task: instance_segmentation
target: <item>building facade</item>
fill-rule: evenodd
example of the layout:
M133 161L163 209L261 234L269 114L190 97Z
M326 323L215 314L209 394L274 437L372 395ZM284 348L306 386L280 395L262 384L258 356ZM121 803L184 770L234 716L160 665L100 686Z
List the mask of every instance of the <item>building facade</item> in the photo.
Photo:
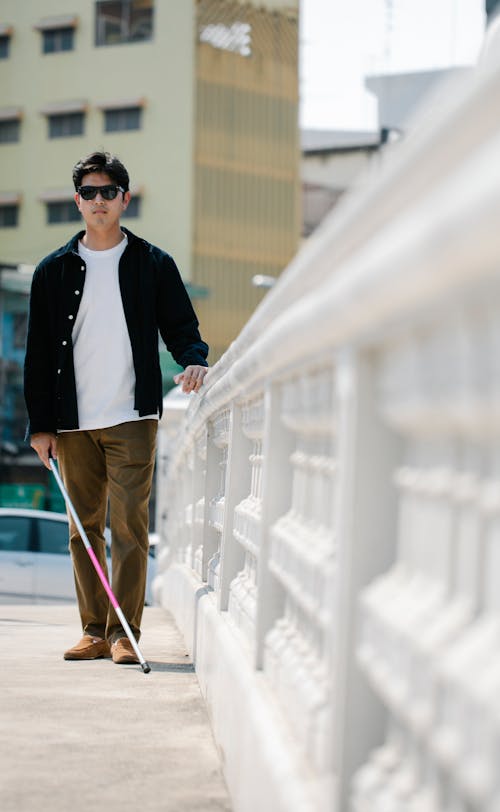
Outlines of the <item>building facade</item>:
M374 94L378 103L378 119L380 129L385 129L405 132L419 107L427 104L432 94L442 93L443 98L449 96L453 82L462 82L473 70L472 66L453 66L444 68L401 73L390 73L366 76L365 87Z
M99 147L118 153L129 169L135 199L128 224L132 230L137 229L147 238L169 247L188 278L190 271L191 202L194 99L192 91L195 52L193 40L194 6L184 0L125 2L93 2L89 0L75 4L77 14L62 0L47 0L43 7L7 0L2 4L3 24L9 53L0 63L1 108L0 141L1 184L2 262L33 262L66 240L78 228L79 216L72 201L71 168L80 156Z
M277 276L296 252L300 231L300 205L297 66L298 58L297 13L290 3L241 3L222 0L201 0L197 5L196 121L195 128L193 282L215 293L202 300L197 308L215 358L219 357L247 320L262 296L261 291L252 286L252 278L259 274Z
M130 170L132 199L124 224L173 254L184 277L206 296L198 305L203 332L213 349L211 361L220 355L251 314L260 296L250 283L256 271L278 275L296 249L300 230L297 61L297 2L242 3L225 0L83 0L73 7L64 0L48 0L42 5L3 0L0 23L0 262L5 265L33 263L66 240L79 226L80 219L72 198L71 169L78 158L96 148L117 153Z
M0 272L0 436L0 457L9 451L10 443L16 438L22 438L25 430L25 414L23 394L23 366L27 319L28 298L31 275L12 269L2 268ZM15 447L11 451L18 451Z
M312 130L305 129L301 133L301 147L302 151L301 168L302 194L302 235L305 239L312 234L328 214L337 204L346 192L351 191L358 183L363 181L363 174L367 169L372 158L382 144L383 134L379 132L358 131Z

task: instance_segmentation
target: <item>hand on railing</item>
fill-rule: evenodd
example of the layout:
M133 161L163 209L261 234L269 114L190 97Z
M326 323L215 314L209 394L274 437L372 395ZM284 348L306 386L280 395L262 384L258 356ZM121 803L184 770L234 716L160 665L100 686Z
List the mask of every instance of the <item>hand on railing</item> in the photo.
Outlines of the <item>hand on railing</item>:
M208 368L200 365L188 365L183 372L174 376L174 381L177 385L182 383L182 391L189 394L191 391L198 392L201 387Z

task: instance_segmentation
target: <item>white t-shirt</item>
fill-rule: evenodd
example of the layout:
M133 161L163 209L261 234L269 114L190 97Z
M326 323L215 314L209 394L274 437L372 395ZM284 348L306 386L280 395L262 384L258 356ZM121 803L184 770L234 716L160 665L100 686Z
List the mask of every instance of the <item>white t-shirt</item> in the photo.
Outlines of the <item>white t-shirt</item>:
M91 250L79 242L78 252L86 264L86 276L80 305L72 333L74 363L79 421L79 431L104 428L130 421L157 418L157 414L140 417L134 405L135 374L131 346L119 285L119 261L129 241L125 235L123 240L113 248L99 251Z

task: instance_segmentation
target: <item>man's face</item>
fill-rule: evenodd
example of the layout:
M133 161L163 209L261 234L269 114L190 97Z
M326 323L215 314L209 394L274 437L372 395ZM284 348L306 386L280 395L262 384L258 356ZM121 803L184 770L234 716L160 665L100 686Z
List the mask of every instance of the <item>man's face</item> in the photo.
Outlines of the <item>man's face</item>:
M74 196L75 202L87 225L92 228L107 229L116 225L121 215L127 207L130 200L130 193L118 191L117 196L112 200L104 199L99 191L92 200L86 200L77 192ZM106 173L89 173L83 176L80 186L96 187L109 186L117 186L116 182L111 179Z

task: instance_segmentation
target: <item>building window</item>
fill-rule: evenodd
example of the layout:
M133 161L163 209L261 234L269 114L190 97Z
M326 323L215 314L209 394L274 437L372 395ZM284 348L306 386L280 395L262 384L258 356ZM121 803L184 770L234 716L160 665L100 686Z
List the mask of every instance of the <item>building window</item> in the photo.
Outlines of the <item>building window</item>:
M56 28L44 30L42 32L42 51L46 54L73 50L74 46L74 31L73 27L66 27L62 28Z
M0 228L16 227L18 224L18 218L19 208L18 204L9 204L5 205L0 205Z
M14 349L22 349L25 347L27 331L28 317L27 313L21 313L13 313L13 345Z
M81 112L74 112L72 113L52 114L48 116L49 130L49 138L58 138L62 137L83 135L84 131L84 114Z
M20 123L19 119L8 119L6 120L0 120L0 143L14 143L20 141Z
M153 0L97 0L96 5L96 45L101 46L146 41L152 39L153 31L153 10L154 4Z
M0 35L0 59L6 59L9 57L10 43L10 36L6 35Z
M80 220L80 213L74 201L72 200L67 200L63 201L55 201L47 202L47 224L53 224L75 222Z
M142 108L138 107L125 108L109 110L104 110L105 120L105 132L111 132L133 130L137 130L141 128L141 120Z
M140 216L140 211L141 197L137 196L132 197L126 210L122 213L121 218L136 218Z

